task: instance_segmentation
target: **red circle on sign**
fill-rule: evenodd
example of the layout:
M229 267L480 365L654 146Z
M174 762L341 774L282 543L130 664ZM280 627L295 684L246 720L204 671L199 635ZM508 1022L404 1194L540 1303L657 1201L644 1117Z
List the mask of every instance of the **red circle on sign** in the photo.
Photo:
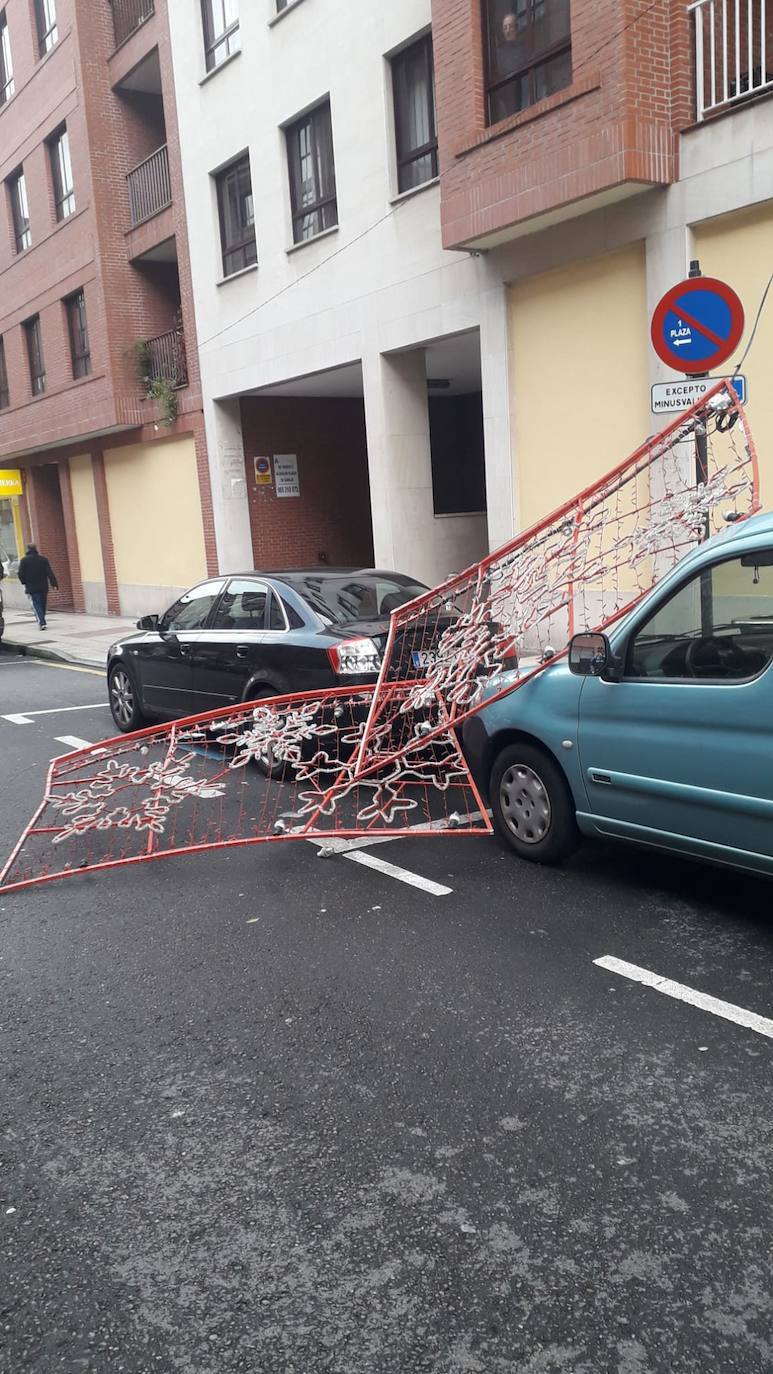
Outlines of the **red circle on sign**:
M730 286L718 279L701 276L686 279L673 287L662 297L653 314L651 326L651 340L658 357L673 369L689 375L705 374L725 362L738 345L744 331L744 310L738 295ZM715 293L724 303L730 312L730 330L726 337L720 336L696 318L692 318L679 303L684 297L699 291ZM714 352L700 359L690 359L679 356L677 350L669 346L664 333L664 324L668 313L674 313L687 321L691 328L715 345Z
M257 460L256 465L257 472L264 473L268 471L268 461L265 457Z

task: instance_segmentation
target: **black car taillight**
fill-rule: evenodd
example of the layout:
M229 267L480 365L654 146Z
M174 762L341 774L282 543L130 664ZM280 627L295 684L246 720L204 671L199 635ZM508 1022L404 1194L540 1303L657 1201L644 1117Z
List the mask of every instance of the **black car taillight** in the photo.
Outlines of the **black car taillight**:
M379 672L381 665L381 657L378 649L372 638L360 637L329 646L327 652L334 671L337 675L355 675Z

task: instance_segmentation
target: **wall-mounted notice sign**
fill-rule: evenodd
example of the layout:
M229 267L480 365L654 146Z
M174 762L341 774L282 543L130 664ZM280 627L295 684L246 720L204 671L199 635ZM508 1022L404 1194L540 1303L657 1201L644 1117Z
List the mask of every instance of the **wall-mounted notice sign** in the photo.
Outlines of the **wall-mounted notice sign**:
M277 497L300 497L300 490L297 455L291 454L274 454L274 468Z

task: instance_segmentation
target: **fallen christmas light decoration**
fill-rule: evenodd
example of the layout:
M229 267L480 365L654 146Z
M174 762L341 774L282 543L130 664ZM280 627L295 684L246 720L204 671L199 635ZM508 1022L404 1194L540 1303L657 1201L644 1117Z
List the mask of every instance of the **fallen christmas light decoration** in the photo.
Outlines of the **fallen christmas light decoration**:
M745 415L731 387L723 383L597 483L488 558L391 614L389 634L376 685L283 696L187 718L84 748L53 761L43 800L0 874L0 892L83 873L186 853L262 842L388 835L486 834L492 827L459 745L458 726L482 706L516 690L559 658L548 643L565 644L575 628L604 628L625 613L684 555L730 519L745 518L758 508L757 462ZM697 438L705 452L704 481L696 482Z

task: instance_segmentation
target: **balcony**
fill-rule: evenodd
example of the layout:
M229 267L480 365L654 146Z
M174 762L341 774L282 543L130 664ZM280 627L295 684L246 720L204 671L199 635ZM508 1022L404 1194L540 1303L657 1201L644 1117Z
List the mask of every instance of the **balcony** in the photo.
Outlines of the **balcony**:
M187 363L184 334L181 323L175 329L145 341L147 374L147 381L151 383L155 381L168 382L175 388L182 388L188 384Z
M167 145L165 144L127 174L127 182L131 228L135 228L171 205L172 199Z
M137 29L154 14L154 0L110 0L113 13L113 19L115 46L120 46Z
M773 89L773 6L768 7L766 0L699 0L691 6L695 25L696 117L700 121Z

